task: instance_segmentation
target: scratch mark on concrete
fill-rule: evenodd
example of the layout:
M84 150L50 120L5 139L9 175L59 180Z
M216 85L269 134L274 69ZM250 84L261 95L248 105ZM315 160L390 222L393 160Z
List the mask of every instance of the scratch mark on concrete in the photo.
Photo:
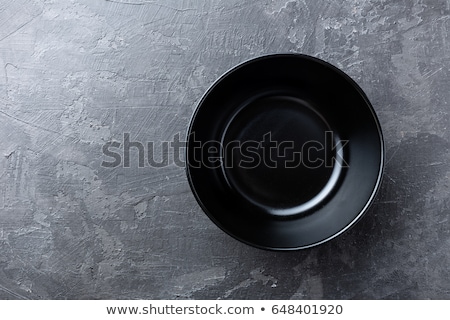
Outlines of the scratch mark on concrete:
M428 79L430 78L442 70L443 70L443 67L440 67L440 68L434 71L431 71L426 74L424 74L425 78L423 79Z
M275 288L277 285L278 280L275 278L271 276L267 276L263 274L264 270L265 269L259 268L258 268L251 271L250 272L250 278L245 280L241 282L236 286L229 290L225 292L224 297L224 298L228 298L229 297L236 291L243 288L248 288L248 287L257 283L260 282L264 285L266 285L270 282L272 283L270 287Z
M43 130L47 132L53 133L64 136L65 135L61 133L47 128L43 127L21 119L9 114L5 112L0 110L0 114L4 114L3 115L16 121L27 125L38 129Z
M185 8L183 9L177 8L162 4L151 1L133 2L124 1L108 0L104 0L107 2L115 3L119 4L130 5L138 6L149 5L157 5L155 6L166 8L177 11L182 12L196 10L193 8Z
M3 37L1 39L0 37L0 42L4 40L13 35L19 31L32 22L40 16L42 15L42 12L37 15L33 17L28 21L22 24L17 28Z
M28 298L22 295L12 291L5 287L1 285L0 286L0 290L1 290L15 297L15 298L19 298L25 300L29 300Z
M178 298L182 297L187 298L191 297L194 293L203 289L217 284L225 279L225 269L222 267L216 267L204 271L196 272L191 273L180 276L175 279L171 285L171 289L170 293Z

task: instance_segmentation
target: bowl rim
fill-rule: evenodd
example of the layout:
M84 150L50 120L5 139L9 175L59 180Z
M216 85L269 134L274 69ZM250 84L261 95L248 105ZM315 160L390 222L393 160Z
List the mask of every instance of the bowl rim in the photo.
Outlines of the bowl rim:
M315 247L325 243L343 234L352 228L367 212L373 204L381 188L385 170L385 143L381 125L374 108L366 94L356 81L339 68L324 60L304 53L269 53L246 59L223 72L207 89L202 95L195 105L195 108L189 120L189 124L185 135L186 139L185 148L185 171L190 188L198 204L203 211L214 224L225 233L235 239L252 247L269 251L296 251ZM204 102L212 91L228 76L236 71L245 67L250 64L263 60L275 58L291 58L293 57L308 60L322 65L336 73L348 82L360 95L363 99L370 113L376 127L380 146L380 162L376 181L373 186L371 194L365 202L364 206L346 226L323 240L315 242L311 244L293 247L281 247L261 245L247 240L227 230L215 217L209 208L205 205L197 191L191 175L189 161L189 148L190 134L194 125L194 121L200 111Z

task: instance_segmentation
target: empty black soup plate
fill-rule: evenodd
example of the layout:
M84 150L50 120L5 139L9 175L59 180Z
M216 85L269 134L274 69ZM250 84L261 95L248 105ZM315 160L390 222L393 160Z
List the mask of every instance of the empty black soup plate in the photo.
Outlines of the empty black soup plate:
M227 72L216 81L203 96L192 118L188 132L186 150L186 169L190 186L199 204L212 221L228 234L243 242L260 248L276 250L290 250L306 248L323 243L339 235L356 223L368 209L380 185L384 162L383 141L380 126L372 106L363 91L351 78L334 66L319 59L301 54L277 54L259 57L240 64Z

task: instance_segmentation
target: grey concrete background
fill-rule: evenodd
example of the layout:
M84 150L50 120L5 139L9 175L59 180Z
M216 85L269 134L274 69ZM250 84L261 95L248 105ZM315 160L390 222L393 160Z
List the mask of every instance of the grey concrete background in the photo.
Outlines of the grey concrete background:
M449 108L450 96L450 0L324 0L180 0L151 1L143 0L0 0L0 299L198 299L450 299L450 223L449 219L450 147ZM243 245L223 233L204 215L191 194L183 168L174 165L164 168L138 167L136 154L132 155L130 168L103 168L102 146L109 141L120 141L127 131L133 141L170 141L177 132L184 135L197 101L212 82L227 69L249 58L276 52L299 52L325 59L351 75L367 93L379 116L386 140L387 163L383 186L375 204L363 220L346 234L320 247L293 253L266 252Z

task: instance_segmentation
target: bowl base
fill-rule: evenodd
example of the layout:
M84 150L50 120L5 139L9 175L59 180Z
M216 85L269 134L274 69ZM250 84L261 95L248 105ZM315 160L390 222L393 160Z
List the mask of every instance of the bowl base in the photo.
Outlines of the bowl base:
M291 96L283 95L272 95L258 98L242 106L230 120L224 133L222 142L223 150L223 176L231 188L235 190L247 201L260 208L266 213L274 215L289 215L303 213L320 204L332 190L337 180L336 175L337 166L333 133L326 120L305 101Z

